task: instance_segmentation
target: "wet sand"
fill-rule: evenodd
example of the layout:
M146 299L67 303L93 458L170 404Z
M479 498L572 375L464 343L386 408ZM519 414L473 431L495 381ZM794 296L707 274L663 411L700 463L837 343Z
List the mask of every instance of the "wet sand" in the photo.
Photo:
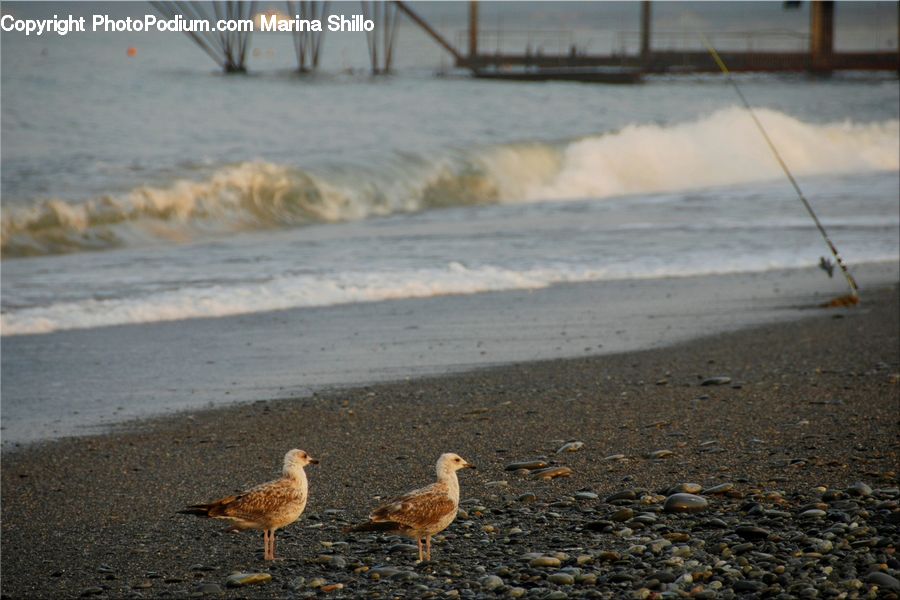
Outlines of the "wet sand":
M798 563L810 549L789 550L800 536L825 540L829 532L796 523L791 517L810 503L830 503L828 491L842 490L827 508L857 519L869 533L818 555L817 564L832 558L835 590L865 595L876 585L865 564L896 581L898 434L900 399L898 289L868 291L859 309L810 313L809 318L709 337L661 349L575 359L523 363L456 374L317 393L305 399L271 400L132 423L108 435L65 439L2 454L2 597L177 597L205 591L227 597L322 597L321 583L342 585L330 597L441 597L519 594L532 598L650 596L671 586L699 597L729 597L779 587L786 594L792 581L766 562L781 560L813 589L827 588L829 578ZM443 451L456 451L480 468L461 477L464 514L435 544L435 563L413 569L414 555L395 540L349 539L340 532L343 524L363 517L379 496L400 492L431 480L434 460ZM225 495L275 476L285 450L301 446L323 461L308 470L312 495L303 519L278 534L280 563L263 563L261 533L224 534L221 525L174 513L184 505ZM660 511L666 488L684 482L734 485L725 495L708 493L709 512L681 518ZM545 481L503 470L508 463L540 456L573 469L571 477ZM631 507L657 515L655 524L632 523L624 534L612 517L621 506L607 496L624 490L635 492ZM561 555L560 566L578 570L570 584L563 573L554 579L521 557L530 552ZM654 552L641 537L680 540L702 564L678 566L672 548ZM270 583L246 588L225 588L225 580L232 571L264 571L273 575ZM767 529L760 542L745 542L734 528L747 520ZM585 442L578 452L554 454L567 439ZM863 480L874 492L856 497L849 487ZM395 565L401 575L372 576L378 566ZM709 562L710 575L682 578ZM702 386L704 379L730 377L727 384ZM706 526L714 515L727 527L720 531ZM672 451L665 459L645 458L658 449ZM890 578L873 592L892 595ZM681 579L667 584L660 568ZM776 513L755 515L755 503ZM760 545L739 553L740 542Z

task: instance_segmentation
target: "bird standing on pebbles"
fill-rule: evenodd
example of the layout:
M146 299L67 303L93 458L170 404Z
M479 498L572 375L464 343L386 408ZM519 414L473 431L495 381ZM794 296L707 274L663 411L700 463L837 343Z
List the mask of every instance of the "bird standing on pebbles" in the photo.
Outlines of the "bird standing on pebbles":
M376 509L370 514L369 521L345 530L349 532L378 531L399 534L417 540L420 561L431 560L431 537L447 528L457 516L460 490L456 471L475 467L454 453L442 454L436 464L437 482L393 499ZM423 554L423 537L425 541L425 551Z
M239 494L226 497L207 504L192 505L179 513L226 520L230 523L228 530L260 529L264 531L264 560L275 560L275 531L296 521L304 511L308 496L308 485L304 467L310 464L318 464L318 460L312 458L304 450L294 449L285 454L281 478L249 489Z

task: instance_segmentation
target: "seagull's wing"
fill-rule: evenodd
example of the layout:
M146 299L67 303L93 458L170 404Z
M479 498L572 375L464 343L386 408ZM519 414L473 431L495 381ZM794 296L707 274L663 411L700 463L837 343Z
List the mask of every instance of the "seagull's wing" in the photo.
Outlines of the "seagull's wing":
M370 517L372 522L390 522L397 523L411 529L420 530L438 521L457 510L457 506L449 496L446 484L436 483L391 500L373 511Z
M256 521L277 511L287 505L301 501L304 493L282 480L278 480L257 486L238 495L230 496L219 500L209 505L208 516L215 518L235 519L245 521Z

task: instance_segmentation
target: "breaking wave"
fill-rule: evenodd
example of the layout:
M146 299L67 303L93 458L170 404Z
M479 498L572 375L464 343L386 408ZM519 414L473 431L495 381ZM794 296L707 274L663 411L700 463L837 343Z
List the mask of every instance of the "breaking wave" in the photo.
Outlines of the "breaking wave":
M186 241L242 230L293 227L306 224L335 222L442 207L490 203L578 199L676 191L775 179L782 173L745 110L731 107L696 121L671 125L637 124L615 131L557 143L512 144L444 154L433 159L396 155L377 165L336 165L331 168L306 169L264 162L248 162L222 167L202 181L179 180L162 187L141 186L119 196L104 196L77 203L49 198L31 206L4 206L0 233L3 258L63 253L172 241ZM799 176L807 175L900 170L900 122L811 124L771 109L757 112L789 166Z

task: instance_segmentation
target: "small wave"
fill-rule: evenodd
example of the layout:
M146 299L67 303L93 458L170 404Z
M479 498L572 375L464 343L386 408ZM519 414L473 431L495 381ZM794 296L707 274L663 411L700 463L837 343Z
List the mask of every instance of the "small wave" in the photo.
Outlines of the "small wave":
M0 332L5 336L49 333L53 331L200 318L219 317L286 309L331 306L344 304L516 290L535 290L558 284L611 280L696 276L806 267L810 264L805 258L794 255L772 254L758 257L746 256L716 261L705 255L686 260L678 265L662 264L655 260L601 267L550 266L516 269L487 265L469 267L458 262L451 262L440 268L341 273L279 277L266 282L239 285L184 288L145 296L114 299L89 299L21 309L0 315ZM865 256L865 262L896 262L896 255L875 253Z
M172 241L180 242L237 231L344 221L388 214L471 204L593 198L684 190L768 180L781 176L780 169L744 109L724 109L700 120L672 125L636 124L616 131L558 143L513 144L452 153L429 159L396 156L376 165L339 165L315 171L264 162L249 162L222 167L205 181L179 180L166 187L141 186L121 196L105 196L78 203L53 198L30 206L5 206L0 227L0 247L4 258L52 254ZM866 124L851 123L809 124L777 111L761 110L757 112L789 166L798 175L900 170L900 120Z

